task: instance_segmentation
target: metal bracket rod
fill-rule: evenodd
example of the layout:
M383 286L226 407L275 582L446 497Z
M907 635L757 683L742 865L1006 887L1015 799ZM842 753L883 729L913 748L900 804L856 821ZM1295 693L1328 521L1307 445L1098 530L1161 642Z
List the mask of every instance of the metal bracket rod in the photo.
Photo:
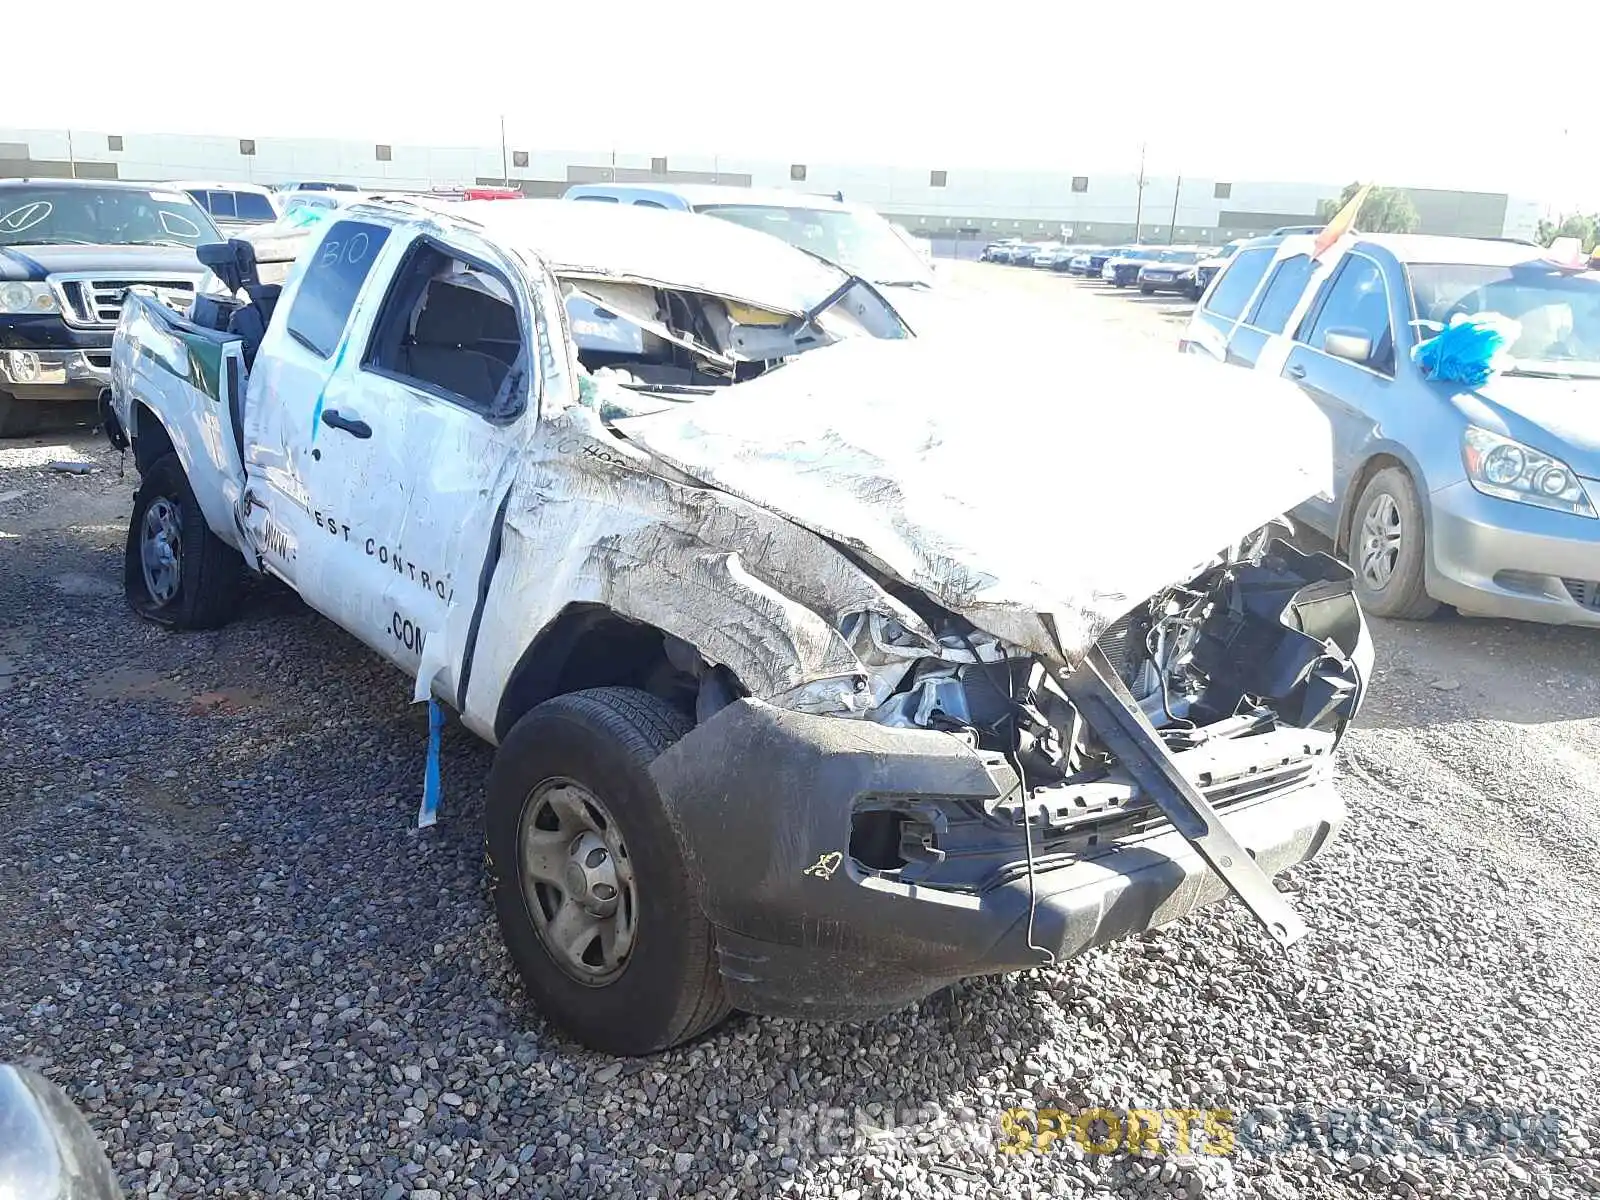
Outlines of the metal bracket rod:
M1136 782L1281 947L1287 947L1310 931L1252 856L1234 838L1198 787L1181 771L1176 760L1097 646L1075 671L1058 677L1070 700Z

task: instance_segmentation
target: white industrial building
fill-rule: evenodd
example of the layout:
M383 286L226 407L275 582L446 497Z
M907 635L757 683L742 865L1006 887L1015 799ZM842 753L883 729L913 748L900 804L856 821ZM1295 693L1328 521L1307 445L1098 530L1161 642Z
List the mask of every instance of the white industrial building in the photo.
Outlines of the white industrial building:
M69 176L151 180L185 178L255 181L328 180L365 187L408 190L507 181L532 196L557 196L572 182L647 180L783 187L866 202L914 231L931 236L975 241L1012 234L1102 243L1134 239L1209 243L1317 219L1319 202L1337 197L1345 181L1299 183L1150 176L1140 188L1136 172L962 169L959 164L934 164L925 169L673 154L627 154L608 150L566 151L493 145L433 146L310 138L264 138L0 128L0 177ZM1507 194L1408 188L1427 232L1481 236L1532 237L1541 212L1539 202Z

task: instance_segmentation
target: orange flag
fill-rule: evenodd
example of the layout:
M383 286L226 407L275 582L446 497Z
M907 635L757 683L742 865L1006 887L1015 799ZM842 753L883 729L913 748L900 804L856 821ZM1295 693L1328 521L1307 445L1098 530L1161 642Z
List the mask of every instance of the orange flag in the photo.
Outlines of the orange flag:
M1352 197L1326 225L1321 233L1317 235L1311 256L1313 260L1319 259L1338 239L1351 230L1359 213L1373 186L1370 182L1361 186Z

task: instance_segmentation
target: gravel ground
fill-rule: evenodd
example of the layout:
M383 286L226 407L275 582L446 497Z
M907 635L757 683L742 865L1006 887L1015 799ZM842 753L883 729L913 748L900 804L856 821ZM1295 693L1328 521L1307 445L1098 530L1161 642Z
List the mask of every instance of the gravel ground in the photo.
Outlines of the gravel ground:
M1314 933L1286 957L1273 951L1236 904L1054 969L961 985L893 1018L857 1027L739 1018L694 1045L644 1061L606 1061L556 1037L525 1001L499 943L480 868L481 785L490 751L454 727L445 735L443 823L414 832L427 724L401 676L278 589L259 587L224 631L173 635L136 622L120 600L121 542L134 480L92 438L0 444L0 912L0 1058L38 1065L84 1108L133 1196L263 1195L400 1197L637 1195L1322 1197L1372 1194L1497 1197L1599 1195L1600 973L1592 950L1600 889L1600 637L1447 617L1419 626L1379 625L1380 667L1369 706L1345 753L1346 837L1322 859L1285 877ZM1008 1154L1008 1110L1229 1110L1232 1150L1198 1125L1185 1154L1171 1119L1141 1154L1088 1155L1069 1137L1047 1152ZM1103 321L1113 334L1168 342L1172 306L1118 300L1069 281L973 268L962 281L1045 293L1067 318ZM95 461L90 476L56 474L42 464L67 455Z

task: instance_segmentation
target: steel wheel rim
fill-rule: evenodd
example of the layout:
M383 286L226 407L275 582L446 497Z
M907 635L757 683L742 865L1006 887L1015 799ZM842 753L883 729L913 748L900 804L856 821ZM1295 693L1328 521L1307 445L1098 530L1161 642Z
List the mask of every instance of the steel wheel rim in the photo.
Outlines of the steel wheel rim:
M524 900L532 925L551 958L570 978L590 986L603 986L616 978L626 967L635 944L639 909L633 866L617 825L606 807L590 789L567 777L552 777L534 787L523 807L518 840L518 868Z
M1363 577L1374 590L1384 589L1394 576L1403 542L1404 530L1397 503L1393 497L1385 492L1375 497L1362 518L1360 567Z
M141 523L140 544L140 558L144 582L151 599L159 605L166 605L176 596L181 582L182 558L181 511L176 503L167 497L157 497L146 509Z

